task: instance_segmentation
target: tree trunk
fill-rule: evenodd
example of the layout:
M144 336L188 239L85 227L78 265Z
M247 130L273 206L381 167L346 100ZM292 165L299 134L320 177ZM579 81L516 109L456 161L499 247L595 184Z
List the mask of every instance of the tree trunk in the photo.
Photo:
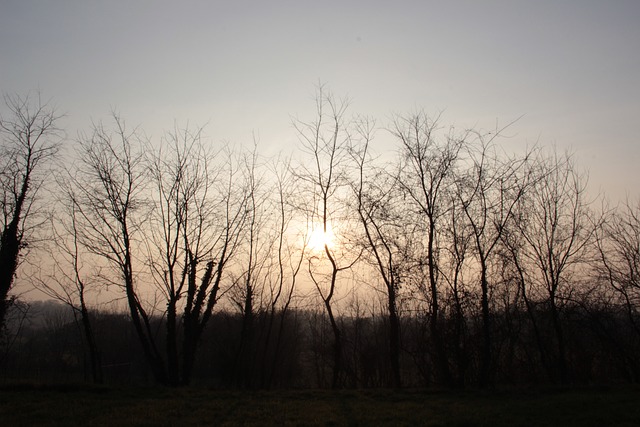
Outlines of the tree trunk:
M253 301L252 289L247 284L243 313L240 343L236 357L235 368L235 380L239 386L246 388L251 387L253 380L253 365L252 360L255 354L254 341L254 324Z
M167 331L166 340L167 362L167 379L170 386L177 386L181 384L179 360L177 342L177 323L176 303L174 297L169 298L167 310Z
M131 273L131 267L130 254L125 254L124 273L126 295L132 321L146 358L150 366L155 379L159 383L165 385L169 385L167 374L161 357L152 341L152 337L148 335L148 319L138 300L133 284L133 277Z
M390 359L393 378L393 388L401 388L402 384L400 366L400 321L397 313L395 289L391 285L388 289L389 326L389 345Z
M19 243L17 239L17 228L10 225L2 234L0 250L0 326L4 325L5 316L9 306L8 294L12 286L17 265L17 261L19 252Z
M9 225L3 230L0 242L0 327L4 325L5 318L8 307L8 294L12 286L17 268L21 242L19 236L19 224L21 219L23 207L29 187L30 172L28 168L24 175L20 192L17 198L15 207Z
M564 385L568 382L568 372L567 368L564 335L555 299L555 295L552 295L551 300L551 307L552 321L557 343L557 359L558 379L560 383Z
M446 353L439 325L439 299L437 286L436 273L437 266L434 251L435 225L434 220L430 217L429 226L427 256L429 279L429 283L432 301L431 307L430 324L430 330L433 347L433 352L437 369L437 376L439 381L447 386L452 386L452 381Z
M328 314L334 338L333 347L333 367L331 388L336 389L340 387L340 377L342 369L342 347L341 332L332 311L330 301L325 300L325 306Z
M482 314L482 343L481 352L479 385L484 388L492 384L492 358L491 323L489 303L487 271L486 261L482 260L481 263L481 290L482 294L481 298Z
M80 297L81 301L81 320L87 343L91 367L92 379L95 384L103 384L103 375L101 361L101 356L96 342L87 307L85 303L83 294L81 293Z

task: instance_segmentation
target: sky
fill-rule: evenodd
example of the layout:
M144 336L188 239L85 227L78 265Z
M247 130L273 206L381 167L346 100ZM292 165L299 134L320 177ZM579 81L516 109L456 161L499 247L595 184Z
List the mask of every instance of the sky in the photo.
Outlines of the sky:
M131 125L138 125L154 138L175 124L206 125L206 134L215 142L250 143L255 134L266 151L293 151L297 139L291 125L292 116L313 119L315 85L322 81L337 96L351 99L351 112L373 116L383 129L395 114L406 114L422 109L432 115L442 114L442 124L487 129L519 119L510 129L505 144L554 146L574 151L580 164L589 170L591 188L613 198L640 197L640 140L636 125L640 117L640 0L434 1L346 1L250 1L22 0L0 0L0 92L23 94L36 89L66 114L64 125L71 138L94 121L106 120L114 109ZM379 143L392 144L381 129Z

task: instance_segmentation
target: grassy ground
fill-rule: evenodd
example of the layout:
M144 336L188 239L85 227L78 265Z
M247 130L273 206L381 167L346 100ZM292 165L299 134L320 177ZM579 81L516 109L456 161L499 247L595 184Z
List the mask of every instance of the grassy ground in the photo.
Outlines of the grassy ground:
M640 426L640 388L612 388L557 390L531 390L478 392L443 392L416 390L390 391L386 390L238 392L199 389L129 388L77 386L55 386L14 385L0 387L0 425L5 426L222 426L257 426L268 425L311 426L377 426L381 425L410 426Z

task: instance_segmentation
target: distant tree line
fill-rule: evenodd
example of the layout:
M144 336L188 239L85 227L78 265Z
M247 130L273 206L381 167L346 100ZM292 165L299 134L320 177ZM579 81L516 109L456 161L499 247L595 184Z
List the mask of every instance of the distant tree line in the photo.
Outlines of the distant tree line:
M211 143L200 129L175 127L155 141L114 113L108 123L97 123L70 143L63 139L55 110L39 99L7 96L1 122L3 232L0 261L1 370L3 378L54 381L72 379L99 382L152 382L170 386L197 384L239 388L316 387L491 386L497 384L559 384L639 380L640 316L640 204L629 202L613 207L587 190L587 177L570 154L537 146L510 152L501 144L504 129L458 131L421 112L398 116L382 130L372 118L349 114L349 103L318 86L313 117L292 121L299 145L288 155L270 159L260 154L257 142L250 150ZM16 280L47 294L63 305L30 303L10 293ZM375 152L380 138L394 149Z

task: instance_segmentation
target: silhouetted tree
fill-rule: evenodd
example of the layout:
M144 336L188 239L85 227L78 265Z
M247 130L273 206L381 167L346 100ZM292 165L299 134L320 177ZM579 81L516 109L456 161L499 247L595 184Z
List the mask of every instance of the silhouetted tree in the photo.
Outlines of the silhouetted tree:
M451 134L438 137L438 121L429 119L424 112L409 116L397 118L394 124L393 135L399 140L402 160L398 182L411 205L411 209L415 215L410 217L421 225L419 238L424 251L416 255L414 262L418 265L420 273L425 269L424 277L417 280L426 281L426 285L420 287L426 291L429 302L429 327L438 380L446 385L452 385L452 379L442 329L440 325L441 313L441 286L440 282L443 270L441 255L446 244L444 222L453 208L452 203L461 149L465 143L464 137L458 138Z
M595 230L597 249L600 261L596 267L596 272L615 293L625 309L628 321L635 333L640 337L640 318L639 314L640 300L640 203L634 205L628 201L623 205L613 212Z
M512 252L519 274L524 298L537 334L539 334L539 320L535 316L535 310L530 301L532 293L545 303L550 315L555 344L554 371L550 373L555 380L564 383L568 381L568 368L566 350L566 341L560 313L562 307L573 291L572 276L577 273L577 266L586 265L586 251L594 235L595 229L589 213L589 202L586 198L586 178L578 172L572 158L568 155L560 156L555 152L548 156L535 159L532 172L536 174L533 185L529 186L527 193L521 200L522 205L513 224L517 229L522 243L517 252L512 246ZM544 359L545 348L539 347ZM540 336L537 344L542 345Z
M151 147L147 150L148 170L152 185L150 192L150 215L147 229L143 230L147 237L148 257L152 275L166 302L166 331L167 379L172 386L190 383L200 338L220 297L222 282L230 262L237 248L247 216L247 192L233 156L230 152L214 153L204 145L201 139L201 130L177 129L164 135L163 145L155 150ZM182 321L182 336L177 332Z
M214 165L214 155L201 142L201 128L195 131L174 129L166 134L160 146L155 147L140 140L136 132L127 131L122 120L115 116L116 131L113 135L101 125L95 126L93 134L80 139L80 163L73 182L76 189L75 204L82 244L88 251L104 260L120 274L113 276L103 276L103 280L123 288L134 327L156 381L173 386L188 384L191 378L199 341L219 299L224 274L237 247L246 217L246 193L233 157L229 152ZM164 353L151 318L162 314L166 328ZM166 309L158 310L159 301L165 301ZM182 334L177 333L182 325Z
M246 387L253 387L260 384L260 377L258 357L264 353L258 351L257 315L265 310L266 289L272 279L272 254L277 237L273 225L273 213L269 211L270 188L266 184L265 172L260 167L256 141L251 152L243 156L241 168L246 184L246 223L241 238L238 253L238 268L235 287L230 291L230 297L239 309L242 317L242 326L235 360L234 375L237 384Z
M518 203L525 193L529 180L527 176L530 152L521 157L510 158L504 153L500 153L495 142L496 137L500 135L501 129L486 135L475 132L476 140L467 144L468 168L457 181L456 194L470 231L474 257L477 263L481 296L482 337L480 354L479 385L484 388L493 382L494 366L492 335L492 320L490 290L490 269L493 255L498 247L507 226L513 220L514 212Z
M277 213L274 227L276 231L274 244L272 248L275 267L275 271L268 283L267 298L268 321L266 326L265 341L262 357L262 375L261 386L269 388L274 383L280 362L280 357L287 320L298 282L298 278L306 255L307 245L307 239L303 237L302 241L295 235L292 224L295 212L291 207L294 190L294 176L291 172L290 160L277 160L273 167L274 177L275 182L273 192L276 196L271 202L271 209ZM274 331L276 317L278 321L278 329ZM275 342L272 346L272 337L275 331Z
M88 271L81 253L81 249L78 239L77 216L75 211L76 207L72 201L75 197L71 194L61 202L66 208L52 226L55 234L51 257L45 265L37 265L38 274L31 278L33 285L45 294L71 308L74 317L81 325L84 336L93 382L99 384L103 382L101 353L98 345L87 299L89 289L88 282L94 283L93 290L96 291L98 279L95 272ZM62 191L72 191L74 190L63 182ZM49 265L52 260L54 265Z
M389 324L388 343L392 380L392 385L397 388L402 386L400 359L401 341L399 302L398 294L407 268L406 248L408 239L413 239L412 225L406 223L406 209L398 191L397 180L382 167L376 167L371 164L370 144L373 138L374 120L364 118L357 121L351 149L352 155L357 166L358 177L353 185L360 226L364 233L363 245L368 259L384 284L386 293L386 306Z
M5 95L4 101L7 112L0 116L0 205L2 216L2 229L0 239L0 327L2 326L9 301L8 296L14 282L14 278L20 262L20 255L25 253L30 235L40 224L38 220L39 209L36 204L39 189L43 186L51 160L59 150L61 139L61 132L57 125L60 116L53 107L41 100L39 94L35 100L28 96L24 97Z
M309 251L308 271L326 310L333 335L333 351L332 388L339 387L342 373L342 332L334 312L333 300L337 290L337 281L339 273L352 267L359 254L350 253L344 245L332 247L328 239L335 224L342 220L341 232L345 233L349 230L345 223L350 219L343 213L345 206L342 190L347 188L346 174L349 152L350 136L345 117L348 105L347 100L337 100L320 85L316 97L316 120L305 122L295 119L294 124L303 151L309 156L310 167L303 166L295 175L308 187L303 189L308 197L303 208L315 237L323 238L322 249L313 253Z
M142 145L135 130L130 132L126 127L124 121L114 114L115 131L110 131L101 124L95 124L91 134L80 134L77 151L79 162L76 170L71 171L70 177L77 228L78 238L85 250L105 261L110 268L101 277L104 282L123 288L132 321L147 361L157 381L164 384L169 383L161 353L154 339L155 333L144 297L137 282L139 271L136 266L142 254L134 245L142 236L142 217L140 212L144 205L143 198L144 185L148 178L147 171L144 166Z

